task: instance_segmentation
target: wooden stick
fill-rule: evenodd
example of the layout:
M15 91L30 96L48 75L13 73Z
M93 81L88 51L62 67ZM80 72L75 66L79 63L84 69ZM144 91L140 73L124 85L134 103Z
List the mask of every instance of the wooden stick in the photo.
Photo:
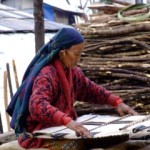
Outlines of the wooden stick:
M5 111L7 107L8 105L8 101L7 88L7 73L8 72L4 71L4 99ZM6 119L8 130L9 132L11 130L10 125L10 119L7 113L6 112L6 111L5 112L6 118Z
M12 99L13 95L13 91L12 88L11 79L10 72L9 63L6 63L7 74L9 87L10 92L10 96Z
M131 39L133 42L134 43L139 45L145 48L146 49L150 50L150 46L146 43L144 41L140 41L135 39Z
M19 87L19 83L18 78L17 71L15 63L15 60L12 60L13 69L15 78L16 86L17 90Z
M3 129L2 124L1 113L0 115L0 134L3 133Z

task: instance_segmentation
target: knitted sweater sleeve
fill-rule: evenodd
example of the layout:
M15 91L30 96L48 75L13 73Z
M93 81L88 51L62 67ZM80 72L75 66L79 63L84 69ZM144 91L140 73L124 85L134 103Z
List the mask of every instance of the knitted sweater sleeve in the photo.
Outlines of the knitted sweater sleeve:
M45 70L44 70L37 76L34 82L34 84L32 90L32 94L30 98L29 107L30 114L34 120L41 121L39 122L44 122L45 124L49 124L53 123L55 125L62 125L62 119L64 115L65 117L65 113L64 113L57 108L52 105L52 98L54 94L52 86L54 86L55 80L56 79L52 77L50 77L50 72L49 74L46 68ZM51 75L55 76L53 72ZM53 78L53 80L51 79Z
M110 91L92 81L84 75L80 68L76 67L74 70L74 75L73 79L75 83L74 86L76 87L74 87L76 95L76 99L82 101L88 102L90 103L101 104L105 104L109 105L114 106L117 100L121 98L120 97L111 93Z

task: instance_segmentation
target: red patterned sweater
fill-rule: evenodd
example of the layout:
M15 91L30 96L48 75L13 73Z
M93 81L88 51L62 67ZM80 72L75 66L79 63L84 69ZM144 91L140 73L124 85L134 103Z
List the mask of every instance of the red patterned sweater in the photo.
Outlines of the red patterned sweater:
M62 121L61 120L63 116L67 114L74 119L76 118L76 115L73 108L73 104L76 100L88 102L92 103L103 104L113 105L118 98L119 100L119 97L112 94L104 88L89 80L83 73L80 68L76 67L75 66L72 70L71 68L73 83L71 89L71 96L73 100L70 103L73 109L69 110L68 105L65 99L63 89L64 88L60 81L60 78L57 70L53 64L50 64L42 69L38 76L36 78L33 87L29 105L29 111L30 113L27 118L27 126L26 128L28 132L32 133L33 131L49 127L51 126L62 125ZM43 143L43 139L34 139L28 138L24 136L20 136L18 140L20 145L25 148L29 148L34 147L34 148L41 147ZM66 69L65 71L66 75L69 69Z

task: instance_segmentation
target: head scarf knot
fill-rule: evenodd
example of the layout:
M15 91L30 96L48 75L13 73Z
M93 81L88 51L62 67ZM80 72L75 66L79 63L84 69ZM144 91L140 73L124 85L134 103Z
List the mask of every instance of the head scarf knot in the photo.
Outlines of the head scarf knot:
M6 110L8 114L12 117L11 120L10 126L14 129L15 129L15 133L18 135L20 133L24 132L25 121L26 119L25 118L29 112L28 110L29 100L32 92L32 88L33 84L35 78L43 67L50 63L56 56L59 52L60 50L69 48L74 45L82 43L84 40L81 34L75 29L71 27L67 28L63 28L57 32L55 36L46 44L41 48L30 63L25 72L23 77L22 82L20 86L16 92Z

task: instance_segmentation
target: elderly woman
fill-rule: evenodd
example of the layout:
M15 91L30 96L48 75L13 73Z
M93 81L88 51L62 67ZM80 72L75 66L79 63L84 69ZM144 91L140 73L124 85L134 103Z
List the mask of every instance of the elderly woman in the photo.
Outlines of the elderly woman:
M91 103L100 104L107 104L115 107L120 115L124 115L124 113L129 113L133 115L138 114L128 106L124 104L120 97L114 95L103 87L91 81L84 75L80 68L76 66L80 60L82 52L84 48L84 39L80 33L76 29L72 28L63 28L43 47L39 51L28 67L24 75L23 80L21 85L17 91L8 107L7 111L12 117L11 126L19 137L18 138L19 143L22 147L27 148L49 147L51 149L59 149L55 147L59 145L60 150L64 143L55 144L51 141L47 141L42 139L37 139L31 138L27 136L26 132L31 133L36 130L38 130L54 126L64 125L73 130L80 136L85 136L89 139L91 137L90 132L80 123L76 122L77 115L74 109L73 105L75 100L79 100ZM76 144L75 149L80 149L81 144Z

